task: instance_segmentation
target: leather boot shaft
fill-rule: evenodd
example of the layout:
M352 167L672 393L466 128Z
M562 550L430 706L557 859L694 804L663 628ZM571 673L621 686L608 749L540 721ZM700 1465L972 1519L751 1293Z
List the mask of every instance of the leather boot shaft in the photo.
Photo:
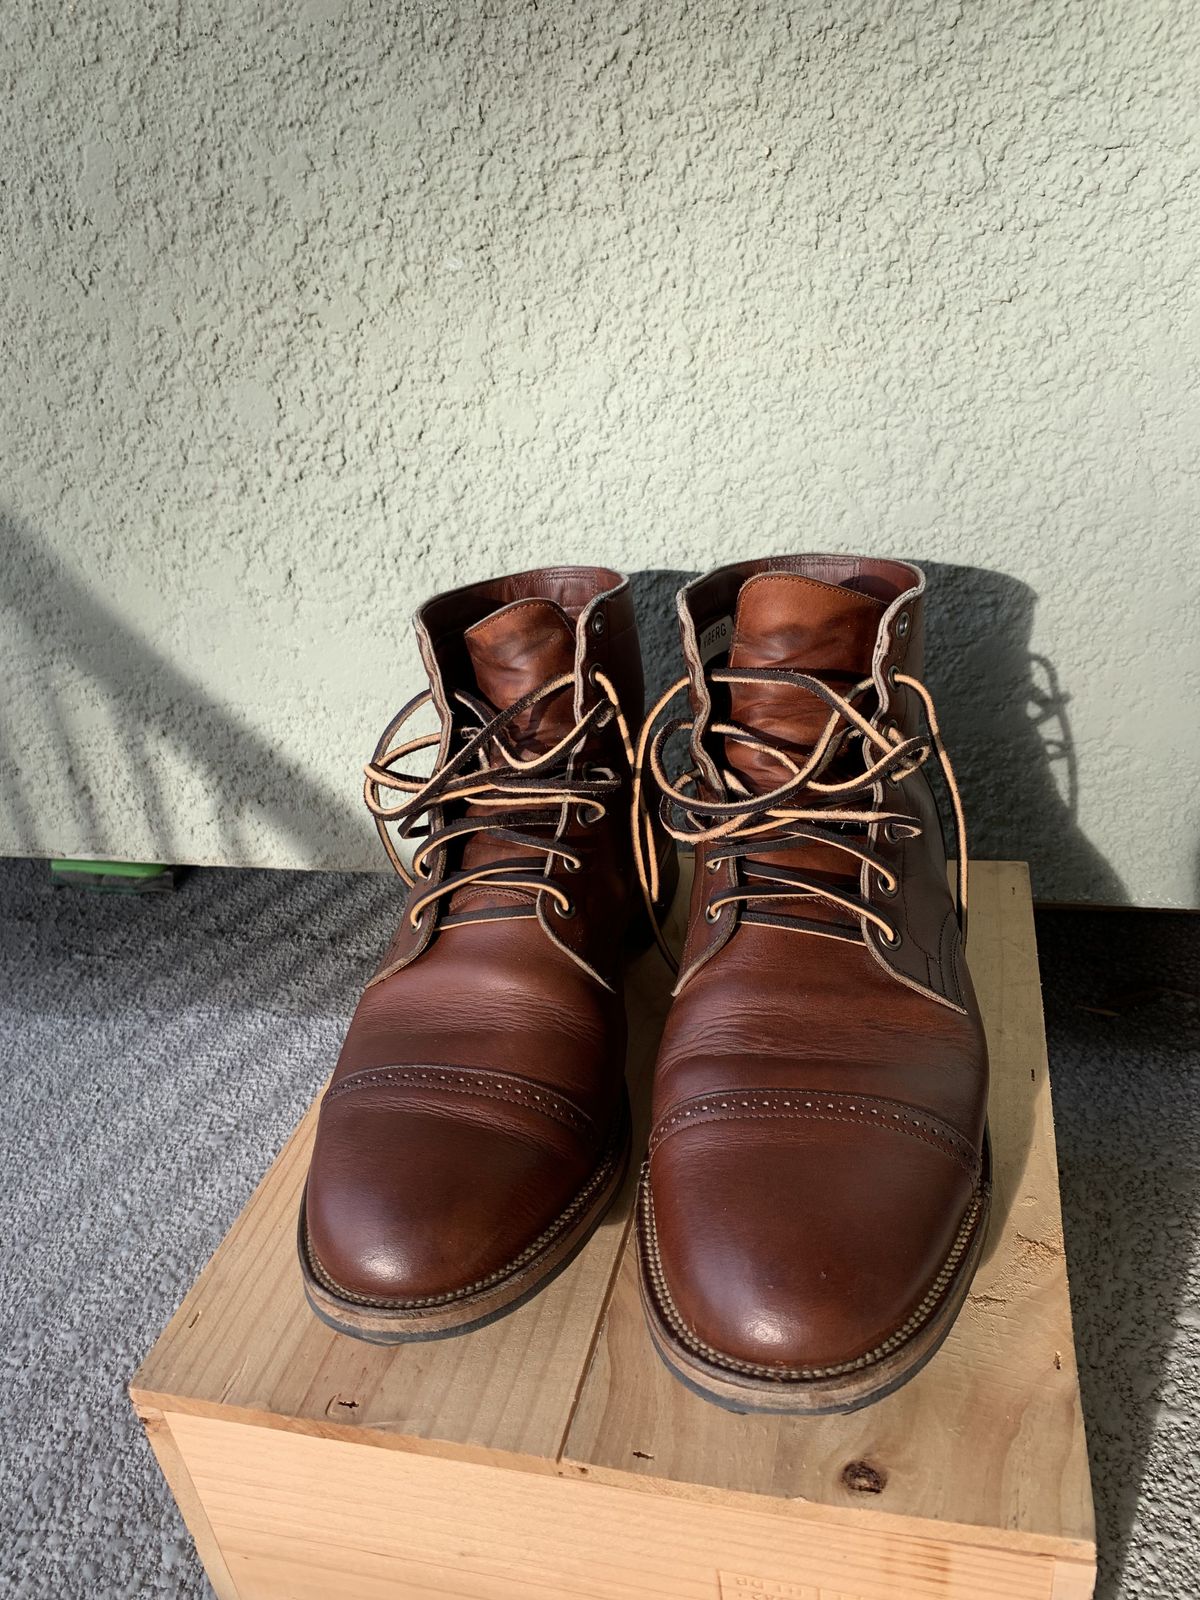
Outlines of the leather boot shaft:
M366 770L366 797L389 857L405 884L396 933L356 1009L322 1108L302 1212L300 1252L308 1296L318 1314L360 1337L390 1340L461 1330L499 1314L547 1279L595 1224L618 1189L629 1151L630 1126L624 1083L626 1024L620 976L623 946L644 913L633 866L631 753L642 710L642 668L628 580L603 568L551 568L478 583L433 598L416 613L416 633L430 687L388 725ZM409 738L408 718L433 710L437 732ZM671 889L672 852L664 869L664 895Z
M570 857L539 861L564 896L534 909L546 937L569 951L609 985L618 970L622 930L642 912L630 887L634 880L629 824L630 782L628 740L643 713L643 673L629 579L608 569L552 568L477 583L435 597L420 608L413 619L433 703L443 727L434 763L443 768L477 715L502 712L557 678L570 677L566 687L519 713L506 735L515 752L534 757L592 718L567 754L576 792L595 795L596 774L604 773L603 817L587 802L565 808L555 831L589 866L569 884ZM472 889L430 901L426 915L402 919L372 981L383 980L418 957L443 924L514 902L510 885L490 890L483 878ZM524 847L487 838L477 833L461 851L468 867L521 856ZM436 890L460 862L449 852L428 861L427 889ZM446 822L445 807L433 806L427 819L434 832ZM386 844L386 828L368 780L368 797ZM373 765L386 758L390 728L376 749ZM665 856L668 844L660 831L656 846Z
M922 676L924 576L908 563L819 555L742 562L703 576L680 591L679 615L689 706L690 769L676 777L664 767L661 739L647 741L668 829L695 847L695 873L680 974L656 1069L649 1154L639 1205L639 1254L649 1327L667 1363L702 1393L736 1408L808 1412L853 1408L909 1377L953 1320L981 1245L989 1191L985 1148L986 1048L964 956L959 906L947 883L945 851L928 771L943 767L962 833L957 791Z
M681 589L678 604L693 721L690 752L712 795L726 792L726 771L750 790L763 791L787 776L777 754L806 757L830 719L830 705L802 687L787 682L731 683L714 680L710 668L800 671L843 693L865 683L859 708L879 728L919 741L923 733L921 699L903 680L923 674L925 577L918 568L899 561L821 555L773 558L730 564ZM901 782L883 778L870 794L877 810L904 814L870 829L870 847L909 887L903 897L889 891L890 878L817 841L780 859L842 879L854 867L849 891L881 909L900 937L890 942L877 924L867 924L866 935L875 956L901 980L962 1009L969 991L953 899L945 880L946 855L937 807L925 772L917 769ZM720 914L710 919L691 918L680 972L684 982L730 938L738 919ZM736 857L725 857L711 868L720 886L732 891L737 881ZM765 740L766 749L730 739L716 731L730 723ZM827 905L815 900L811 908L815 920L834 920ZM848 775L849 751L835 764L835 775ZM701 845L699 859L707 868L714 853Z

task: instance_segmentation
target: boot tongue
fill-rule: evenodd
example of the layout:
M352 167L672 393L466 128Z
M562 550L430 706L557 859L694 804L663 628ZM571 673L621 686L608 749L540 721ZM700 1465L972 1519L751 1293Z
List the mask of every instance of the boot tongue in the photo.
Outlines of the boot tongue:
M497 711L505 710L521 698L575 668L575 629L563 610L554 601L527 598L498 609L465 631L464 638L478 689ZM573 696L569 685L520 714L506 729L512 744L526 755L544 752L574 725Z
M729 658L730 668L792 668L811 674L842 695L870 674L873 654L885 603L862 593L795 574L768 572L749 579L740 590L735 619L734 642ZM802 759L809 752L829 718L829 707L809 691L788 684L730 684L732 719L752 733ZM725 758L752 792L761 793L780 785L788 777L785 767L749 746L728 739Z

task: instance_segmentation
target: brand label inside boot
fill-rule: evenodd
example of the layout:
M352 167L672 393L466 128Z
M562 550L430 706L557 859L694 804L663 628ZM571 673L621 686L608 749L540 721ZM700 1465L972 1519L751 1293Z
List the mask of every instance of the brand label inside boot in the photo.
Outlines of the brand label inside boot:
M732 616L726 616L719 619L706 628L699 636L698 644L701 662L706 663L718 655L729 651L733 639L734 625Z

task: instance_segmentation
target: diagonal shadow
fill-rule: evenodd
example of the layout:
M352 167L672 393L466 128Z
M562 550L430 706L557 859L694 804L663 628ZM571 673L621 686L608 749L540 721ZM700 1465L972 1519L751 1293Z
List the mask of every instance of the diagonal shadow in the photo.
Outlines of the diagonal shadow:
M206 789L233 842L239 839L247 822L261 821L302 848L316 847L351 798L314 778L304 755L269 743L238 707L220 703L133 630L119 614L50 553L39 538L11 515L0 511L0 660L9 683L24 675L38 721L52 730L61 766L36 775L49 809L61 806L86 817L94 805L89 759L93 752L72 741L63 695L68 683L100 701L108 725L95 741L103 744L109 765L138 775L139 789L127 802L148 818L161 861L175 861L171 806L159 783L165 749L202 773ZM27 762L43 759L10 725L7 748L0 754L0 803L11 822L29 823ZM254 777L267 771L279 776L268 788ZM35 680L29 682L29 661L35 662ZM137 706L136 726L128 712Z
M50 554L36 535L10 515L0 513L0 675L9 683L22 679L21 719L0 705L0 805L10 837L39 842L48 855L57 843L48 820L66 811L85 838L100 809L93 788L108 772L137 775L121 801L155 845L153 860L179 862L168 762L173 759L198 778L222 826L222 859L246 859L256 832L286 837L298 853L319 859L329 833L344 830L344 817L358 797L353 780L339 793L313 776L307 752L273 745L237 707L220 703L138 635L118 613ZM370 929L365 967L387 940L398 899L390 874L352 879L323 874L303 895L288 934L292 965L280 989L279 900L296 894L285 878L267 872L249 874L225 902L239 926L239 968L228 975L234 989L262 994L264 1005L317 1012L344 1001L344 976L329 963L330 950L341 943L357 946L364 926ZM72 730L71 696L89 696L89 734L82 736ZM167 914L146 909L138 917L147 929ZM57 755L48 769L44 753L47 733ZM257 925L263 929L263 945L243 936ZM103 811L111 819L115 802L109 793Z
M1200 1208L1195 1080L1200 1012L1200 919L1188 913L1047 908L1038 913L1038 945L1043 966L1048 1044L1052 1061L1064 1221L1080 1378L1092 1466L1100 1561L1096 1600L1149 1593L1142 1580L1191 1568L1187 1544L1178 1542L1180 1466L1196 1457L1198 1426L1186 1384L1188 1341L1194 1340L1195 1310L1185 1311Z
M356 802L355 787L339 795L310 775L304 753L278 750L234 707L219 704L132 631L114 611L50 556L32 533L10 516L0 518L0 666L8 678L31 656L40 664L35 702L60 751L61 770L37 775L49 798L33 806L27 764L36 754L9 706L0 705L0 804L25 838L45 805L87 803L93 752L74 743L60 687L66 669L104 698L118 761L146 778L128 801L148 818L165 860L173 858L172 798L159 774L164 746L203 775L236 856L254 825L268 825L315 855L332 820ZM1018 579L979 569L924 562L930 585L927 673L961 782L975 855L1029 860L1036 893L1059 899L1125 900L1124 884L1078 826L1078 779L1069 723L1070 687L1058 684L1052 663L1029 651L1036 595ZM1183 1267L1175 1235L1122 1225L1113 1201L1121 1195L1119 1117L1095 1119L1078 1133L1075 1108L1120 1099L1120 1085L1090 1081L1080 1065L1080 1026L1060 1027L1050 1012L1050 1045L1061 1109L1060 1141L1073 1294L1080 1335L1082 1379L1096 1478L1105 1595L1116 1596L1158 1403L1155 1383L1168 1349ZM211 1002L216 1018L256 994L264 1011L326 1017L347 1016L362 978L391 929L398 898L389 876L229 872L223 884L156 902L93 902L83 917L91 931L81 955L93 965L110 958L114 941L164 939L165 969L140 997L147 1008L172 1005L181 970L193 974L189 997ZM680 671L674 593L692 573L657 569L633 577L650 695L656 694ZM1113 1342L1113 1284L1153 1282L1156 1305L1153 1337ZM1042 941L1048 988L1061 993L1060 967L1095 984L1097 973L1068 936ZM76 1008L69 985L60 992L64 1013L92 1026L106 1005L107 984L97 983ZM136 729L117 715L136 681L144 717ZM287 783L258 789L246 779L268 766L285 773ZM226 934L229 961L214 962L201 956ZM1074 1075L1064 1094L1058 1089L1059 1054ZM1105 958L1117 971L1124 954L1112 947ZM1153 1148L1154 1130L1148 1123L1142 1149Z

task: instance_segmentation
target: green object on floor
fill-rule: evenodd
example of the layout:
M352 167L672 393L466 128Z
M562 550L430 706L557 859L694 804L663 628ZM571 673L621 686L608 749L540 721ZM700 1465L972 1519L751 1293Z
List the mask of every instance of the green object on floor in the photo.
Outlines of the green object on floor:
M50 862L50 877L53 884L106 892L136 894L151 892L170 892L175 887L176 869L168 865L110 861L55 859Z

